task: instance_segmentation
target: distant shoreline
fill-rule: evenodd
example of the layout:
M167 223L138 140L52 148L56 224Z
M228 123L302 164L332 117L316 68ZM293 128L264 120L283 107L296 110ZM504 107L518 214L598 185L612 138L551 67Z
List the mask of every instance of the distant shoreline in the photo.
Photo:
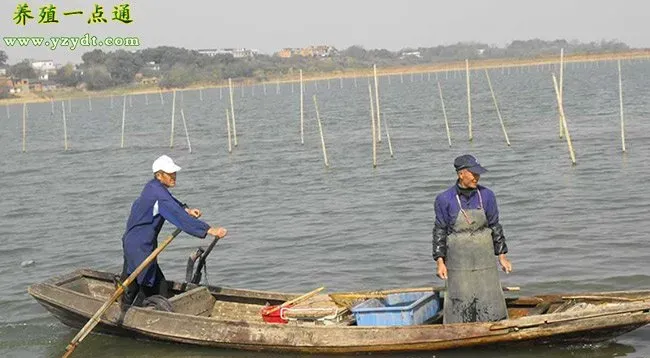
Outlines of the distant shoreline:
M225 83L199 83L184 88L168 89L161 89L156 86L122 87L100 91L86 91L71 88L48 92L31 93L16 98L0 100L0 105L8 105L28 103L39 103L71 99L96 98L102 98L114 96L168 93L175 91L189 91L216 88L229 88L226 80ZM475 70L559 64L560 56L519 59L491 59L469 60L469 70ZM453 71L465 71L465 60L451 62L395 67L377 68L377 76L381 76L401 74L430 73L435 73ZM565 63L645 59L650 58L650 50L638 50L613 53L581 54L573 54L565 55L564 59ZM373 68L357 68L346 71L340 71L318 74L303 73L303 82L349 78L360 78L373 76ZM233 84L238 86L263 85L273 85L287 83L299 83L299 78L297 74L270 81L261 82L246 78L238 79L233 79Z

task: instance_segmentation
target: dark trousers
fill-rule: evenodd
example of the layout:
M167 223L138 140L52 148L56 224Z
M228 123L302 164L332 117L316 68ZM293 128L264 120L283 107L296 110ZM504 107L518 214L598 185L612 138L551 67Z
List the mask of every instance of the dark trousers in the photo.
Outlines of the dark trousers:
M126 305L141 306L144 300L148 297L155 295L161 295L167 299L169 290L167 282L162 272L159 267L157 267L155 283L153 286L142 285L138 284L137 279L130 283L122 296L122 303ZM128 278L126 260L124 263L120 281L123 282Z

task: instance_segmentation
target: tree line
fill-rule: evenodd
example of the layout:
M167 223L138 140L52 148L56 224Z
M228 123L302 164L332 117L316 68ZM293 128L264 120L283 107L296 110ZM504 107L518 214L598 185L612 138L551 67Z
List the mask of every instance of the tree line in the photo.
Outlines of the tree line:
M210 56L192 50L167 46L143 49L132 52L122 50L107 52L97 49L83 54L81 64L76 66L68 63L49 79L62 86L75 86L83 84L90 90L101 90L114 87L134 85L137 73L147 77L157 77L161 88L180 88L199 83L218 83L230 78L243 80L266 81L296 74L300 69L307 73L323 73L369 67L375 64L379 66L403 66L444 62L468 59L505 58L529 58L559 54L561 48L567 53L595 53L625 51L631 48L624 43L616 40L584 43L560 39L551 41L534 39L513 41L504 47L477 42L460 42L455 44L432 47L406 48L399 51L390 51L386 49L368 49L355 45L339 51L328 57L307 57L295 56L288 58L261 54L251 58L235 58L229 54ZM32 68L28 59L8 67L9 75L19 78L39 78ZM7 54L0 50L0 66L6 65Z

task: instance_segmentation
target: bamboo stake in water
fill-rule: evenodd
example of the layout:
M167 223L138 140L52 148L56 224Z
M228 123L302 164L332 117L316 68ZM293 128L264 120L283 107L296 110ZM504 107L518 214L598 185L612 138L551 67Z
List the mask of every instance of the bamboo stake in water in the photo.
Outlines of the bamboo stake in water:
M64 140L64 150L67 151L68 149L67 130L67 124L65 112L65 103L66 102L62 101L62 110L63 120Z
M221 100L223 98L222 93L222 87L219 87L219 99Z
M176 94L176 90L173 90L172 105L171 123L170 140L170 148L173 148L174 143L174 139L175 115L175 104Z
M203 98L202 89L199 89L200 101L203 101Z
M124 143L125 129L125 125L126 105L126 95L124 95L123 98L123 114L122 118L121 135L121 144L120 148L124 148ZM173 118L172 121L173 123Z
M23 123L22 134L22 152L26 152L26 122L27 112L26 103L24 103L23 106L23 120L22 125Z
M387 119L384 119L384 125L387 139L391 158L393 157L393 152L392 143L390 137L387 121Z
M622 83L621 66L621 62L619 58L618 63L619 86L619 96L620 108L621 130L621 136L622 152L626 152L625 136L624 115L623 102Z
M187 143L189 152L190 154L192 151L191 146L188 129L187 127L186 120L184 114L183 108L182 107L180 111L183 123L186 136Z
M377 129L377 140L380 144L381 142L381 122L380 107L379 100L378 87L378 83L376 65L373 65L374 78L375 90L375 103L376 107Z
M304 97L303 80L303 76L302 71L301 69L299 73L300 79L300 132L301 144L304 144Z
M10 113L9 104L7 104L5 105L6 111L7 119L10 119Z
M372 92L372 86L369 79L368 81L368 85L370 105L371 123L372 148L372 158L373 168L376 168L377 164L376 154L377 150L376 145L376 128L374 112L374 104Z
M234 109L234 105L233 92L232 81L230 77L228 80L229 85L231 110L230 113L232 118L233 136L234 142L234 146L237 147L238 145L236 127L236 123Z
M145 105L148 106L149 104L148 99L148 95L149 94L145 93Z
M448 141L450 148L451 146L451 140L450 129L446 112L443 95L440 83L438 80L438 86L440 99L445 123L447 138L448 136Z
M165 106L164 105L164 101L163 97L162 90L159 90L160 99L161 101L161 105Z
M357 82L357 78L355 77L353 79L354 81L354 85L356 89L358 86Z
M313 95L313 99L316 112L317 121L318 123L321 141L323 154L325 165L327 167L329 167L329 163L327 155L322 126L319 114L318 106L317 102L316 95Z
M510 146L511 144L505 127L504 122L501 115L493 88L491 82L489 74L487 69L485 69L485 73L489 87L494 103L495 107L502 129L507 145Z
M227 127L228 145L228 152L231 153L232 153L232 147L231 134L230 121L230 117L228 109L226 107L226 121Z
M276 94L280 94L280 83L279 78L276 82Z
M265 83L262 83L263 87L263 94L266 95L267 95L267 92Z
M558 103L558 106L562 122L564 133L566 137L568 147L571 160L573 165L576 165L576 160L569 131L564 112L563 106L563 102L555 75L554 73L552 76L557 99Z
M54 114L54 102L53 97L50 98L51 106L51 114Z
M92 112L92 105L91 98L92 97L88 96L89 110L89 112Z
M295 83L291 82L291 92L293 95L294 91L294 84Z
M341 76L340 78L340 87L342 90L343 86L343 80Z
M472 118L471 99L470 78L469 66L469 62L467 58L465 62L466 64L466 73L467 93L467 97L468 119L469 141L473 141L472 124Z
M564 55L564 51L562 47L561 49L560 62L560 73L559 90L559 94L561 99L563 99L563 79L564 59L563 61ZM559 113L558 112L559 126L559 139L563 138L564 132L563 126L562 123L562 119Z

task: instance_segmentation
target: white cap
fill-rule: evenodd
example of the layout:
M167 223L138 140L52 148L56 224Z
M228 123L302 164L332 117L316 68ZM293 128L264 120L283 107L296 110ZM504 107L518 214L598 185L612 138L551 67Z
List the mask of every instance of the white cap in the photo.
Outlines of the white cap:
M170 174L178 171L182 168L175 164L171 158L166 155L162 155L154 161L152 166L153 174L159 171L163 171Z

